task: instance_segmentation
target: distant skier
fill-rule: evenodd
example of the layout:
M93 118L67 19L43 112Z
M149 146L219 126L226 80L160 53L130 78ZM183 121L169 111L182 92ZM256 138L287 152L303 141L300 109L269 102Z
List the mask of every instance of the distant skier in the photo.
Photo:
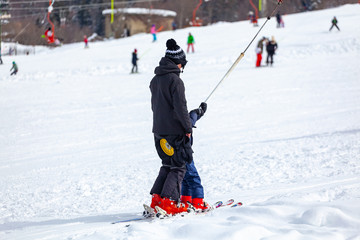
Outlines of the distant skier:
M14 60L12 63L12 68L10 69L11 75L10 73L11 77L12 75L16 75L18 71L18 67L16 63L15 62ZM12 71L13 69L13 72L11 72Z
M264 41L266 41L266 39L264 36L263 38L259 40L256 50L257 58L256 63L256 67L260 67L261 65L262 57L263 49Z
M84 35L84 41L83 39L85 46L83 47L88 48L88 40L87 35Z
M187 63L186 56L183 50L179 47L174 39L169 39L166 43L166 48L165 57L160 59L159 66L155 68L155 75L151 81L150 85L151 95L151 106L153 113L153 130L156 150L162 162L161 168L150 192L152 196L152 201L150 206L154 209L157 205L169 214L175 214L187 211L188 206L180 202L181 185L186 172L186 163L192 163L192 150L190 140L192 132L192 123L190 119L185 96L185 89L184 84L180 77L180 73Z
M0 64L4 64L3 63L1 56L1 45L0 47Z
M181 202L185 204L186 206L189 201L197 210L207 211L211 208L209 204L204 201L204 191L199 174L194 164L194 160L190 163L186 163L186 171L185 176L182 183L181 194ZM197 121L203 116L207 109L207 104L203 101L198 108L193 110L189 112L190 119L194 128ZM193 134L190 138L191 146L193 142Z
M252 23L254 27L258 26L258 21L256 15L251 11L249 11L248 15L248 19L250 19L250 23Z
M337 25L338 21L336 17L334 15L334 17L331 22L332 24L331 28L328 30L331 31L334 26L340 31L339 27Z
M172 28L174 32L177 28L177 25L175 21L175 19L172 23Z
M284 26L284 22L282 16L281 17L280 13L278 13L276 14L277 28L283 28Z
M267 57L266 64L268 65L270 62L271 67L274 62L273 60L273 56L278 47L277 42L276 43L275 39L273 35L270 42L269 40L266 47L267 53Z
M150 31L153 36L153 42L157 41L157 37L156 34L157 32L155 24L153 24Z
M194 38L192 34L190 33L189 32L187 43L188 47L187 48L187 54L189 51L190 46L192 49L193 54L194 52Z
M45 36L47 40L48 43L51 44L49 43L53 43L55 42L54 35L53 31L52 30L50 26L45 32Z
M133 66L131 72L132 73L138 73L138 69L137 62L139 60L137 56L137 49L134 49L134 52L132 54L132 62Z

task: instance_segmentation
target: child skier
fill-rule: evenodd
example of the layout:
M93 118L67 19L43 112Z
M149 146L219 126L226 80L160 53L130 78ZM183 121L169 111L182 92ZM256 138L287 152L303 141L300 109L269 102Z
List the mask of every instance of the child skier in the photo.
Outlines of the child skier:
M14 60L12 63L12 68L10 69L10 73L13 69L13 71L10 75L10 76L15 75L16 75L18 71L18 67L16 63L15 62Z
M159 61L159 66L155 68L155 75L151 81L150 85L151 95L151 105L153 113L153 130L156 150L162 162L162 166L150 192L152 196L152 201L150 207L154 208L158 206L164 210L169 214L175 214L187 211L188 206L180 202L181 185L186 172L186 163L192 163L192 150L190 140L192 132L192 125L187 108L184 84L180 77L181 68L184 68L187 62L184 51L179 47L174 39L169 39L166 43L167 49L163 58Z
M340 31L339 27L337 25L338 21L336 17L334 15L334 17L331 22L332 22L332 25L330 29L328 30L331 31L334 26Z
M155 24L153 24L150 31L153 36L153 41L154 43L157 39L156 34L157 33Z
M134 49L134 52L132 54L132 62L133 66L131 72L132 73L134 73L134 69L135 69L135 73L139 73L138 72L137 60L139 60L137 57L137 49Z
M187 54L189 51L190 45L192 49L193 54L194 52L194 38L191 33L189 33L187 43L188 47L187 48Z
M200 177L196 168L193 161L190 163L186 163L186 173L182 183L181 195L181 202L185 204L191 203L195 208L199 210L204 211L210 210L211 206L204 201L204 192ZM189 113L193 128L195 126L196 121L200 119L205 113L208 105L204 102L198 108L193 110ZM193 140L193 136L191 135L190 141L192 146Z

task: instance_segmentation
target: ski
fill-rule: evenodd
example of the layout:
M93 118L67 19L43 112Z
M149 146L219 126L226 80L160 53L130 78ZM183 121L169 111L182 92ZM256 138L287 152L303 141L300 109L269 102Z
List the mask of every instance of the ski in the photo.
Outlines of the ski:
M220 206L216 207L216 208L228 206L234 203L234 199L231 199L227 200L224 204L223 202Z
M230 199L225 202L225 203L221 201L219 201L214 204L213 203L213 208L216 209L222 207L232 205L230 204L234 203L234 199Z
M244 204L241 202L237 202L239 203L236 203L230 206L233 207L231 208L241 206Z
M154 209L153 209L149 206L145 204L143 204L144 210L142 216L137 217L133 218L122 219L117 221L112 222L111 224L124 223L128 222L141 221L153 221L151 220L155 219L155 214Z
M143 214L142 216L138 216L133 218L121 219L117 221L112 222L111 224L126 223L140 221L152 222L154 219L163 219L170 218L173 216L168 214L167 213L167 212L158 206L155 207L156 210L156 214L154 210L154 209L149 206L145 204L143 204L144 209ZM190 204L189 205L189 209L190 207L192 211L188 213L184 213L180 216L185 216L192 213L197 214L205 214L211 212L216 209L230 206L231 208L241 206L243 205L242 202L238 202L234 204L234 199L230 199L224 202L220 201L219 201L213 204L211 208L207 211L199 211L196 209Z

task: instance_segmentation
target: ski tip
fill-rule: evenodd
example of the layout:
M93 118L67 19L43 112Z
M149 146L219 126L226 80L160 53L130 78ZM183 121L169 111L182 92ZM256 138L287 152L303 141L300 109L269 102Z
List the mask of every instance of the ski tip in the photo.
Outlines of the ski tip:
M242 206L244 204L242 202L238 202L238 203L232 205L231 207L235 207Z
M218 208L223 205L223 202L221 201L216 202L213 206L215 207L213 208Z

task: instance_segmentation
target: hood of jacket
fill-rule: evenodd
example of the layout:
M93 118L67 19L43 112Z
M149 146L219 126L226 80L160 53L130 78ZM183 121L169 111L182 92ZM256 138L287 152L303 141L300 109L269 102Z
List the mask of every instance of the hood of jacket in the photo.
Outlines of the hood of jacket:
M155 68L154 73L157 75L163 75L171 73L174 73L178 75L179 77L180 73L180 70L176 64L171 60L168 58L164 57L160 60L159 65L159 66Z

